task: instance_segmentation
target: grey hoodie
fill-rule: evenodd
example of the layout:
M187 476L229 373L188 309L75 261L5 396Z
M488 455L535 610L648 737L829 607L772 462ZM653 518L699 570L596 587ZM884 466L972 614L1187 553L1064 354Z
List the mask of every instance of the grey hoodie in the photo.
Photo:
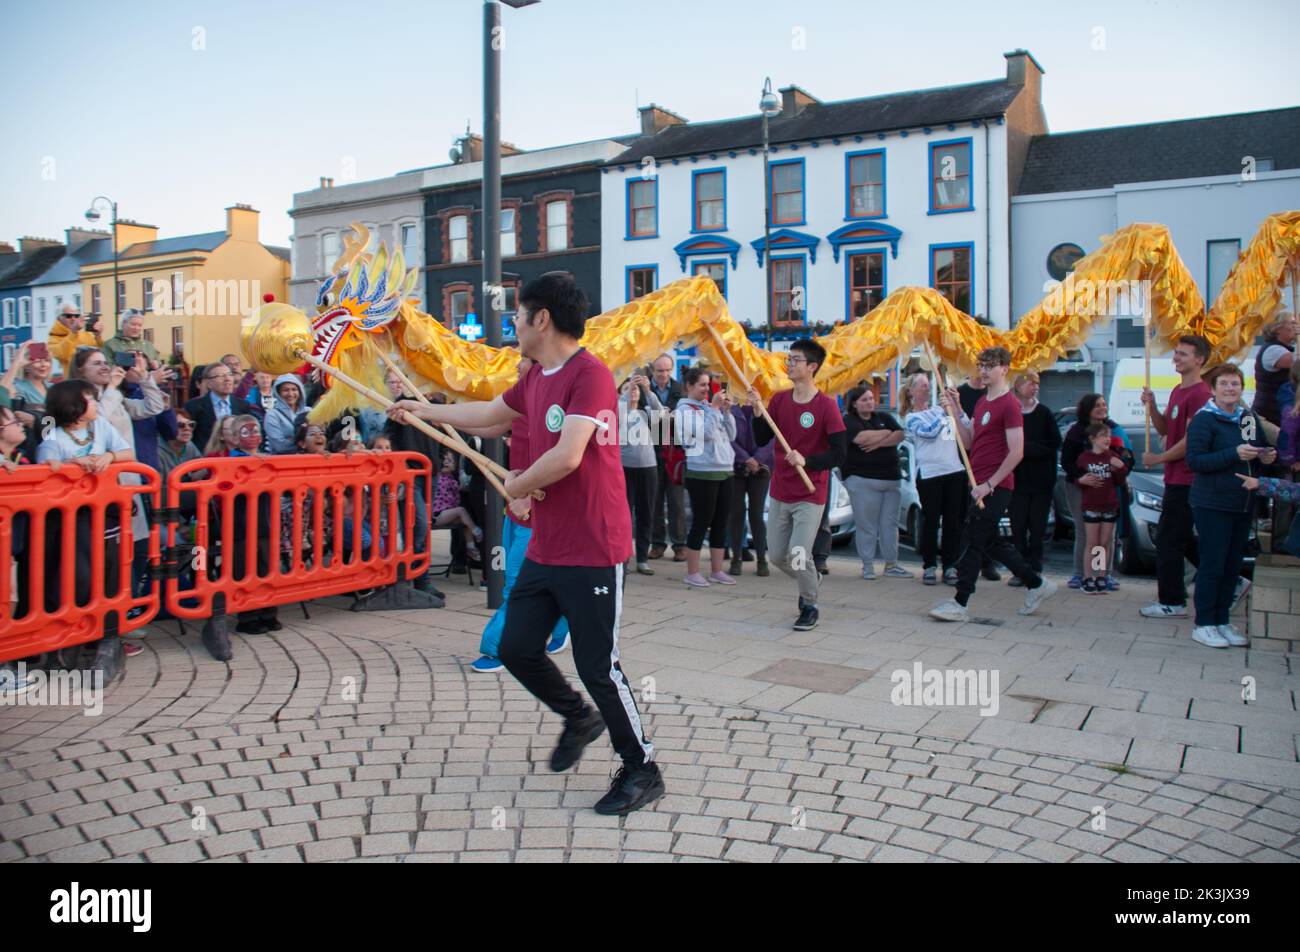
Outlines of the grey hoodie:
M289 455L297 453L298 449L294 439L295 426L298 416L310 409L306 404L306 394L300 378L296 374L282 374L276 378L273 388L276 397L274 405L265 417L266 444L269 453L273 455ZM300 396L298 406L292 410L279 394L279 387L285 383L291 383L298 388Z

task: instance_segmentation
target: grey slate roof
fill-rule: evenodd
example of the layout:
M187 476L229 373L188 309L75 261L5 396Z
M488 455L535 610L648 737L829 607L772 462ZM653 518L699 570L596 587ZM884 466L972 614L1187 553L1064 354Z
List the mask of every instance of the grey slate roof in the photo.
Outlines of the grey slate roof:
M1300 107L1040 136L1033 139L1016 194L1036 194L1108 188L1116 184L1240 174L1244 156L1273 158L1275 170L1300 168Z
M291 261L291 249L287 247L263 245L264 248L278 258L287 261Z
M227 232L223 230L214 232L143 242L137 242L129 246L120 253L120 260L185 251L213 251L227 239Z
M0 289L20 288L29 286L62 258L67 250L62 244L57 246L40 248L0 275Z
M85 265L111 261L112 255L112 241L106 237L101 239L93 239L78 245L72 253L64 255L57 263L31 284L37 286L77 282L80 280L80 268Z
M1023 87L999 80L841 101L809 104L799 115L789 118L769 119L769 138L774 144L946 124L1002 116ZM628 150L607 164L616 165L636 164L646 155L661 158L762 146L762 118L757 114L734 119L669 126L652 136L635 139Z

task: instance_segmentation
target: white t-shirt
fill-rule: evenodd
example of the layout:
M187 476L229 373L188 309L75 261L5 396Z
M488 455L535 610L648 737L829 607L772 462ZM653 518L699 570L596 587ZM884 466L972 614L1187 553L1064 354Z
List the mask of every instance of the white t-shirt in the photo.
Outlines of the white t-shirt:
M938 407L931 407L925 410L909 413L904 421L904 428L914 444L918 478L933 478L962 471L964 467L957 448L955 436L945 410Z
M116 428L103 418L98 418L90 424L91 441L84 446L78 445L63 428L56 428L51 436L39 443L35 461L39 464L55 461L61 462L111 452L130 451L131 447ZM84 437L84 430L80 435Z
M1287 347L1280 344L1273 344L1266 347L1261 357L1261 363L1265 371L1273 372L1278 369L1277 364L1280 359L1285 356L1293 352Z

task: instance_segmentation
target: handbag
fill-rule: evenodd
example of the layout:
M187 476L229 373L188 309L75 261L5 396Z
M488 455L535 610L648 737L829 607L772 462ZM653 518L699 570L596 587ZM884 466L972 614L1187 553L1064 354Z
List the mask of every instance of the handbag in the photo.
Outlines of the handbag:
M674 485L683 485L685 471L686 455L685 448L671 444L664 447L664 460L665 470L668 480Z

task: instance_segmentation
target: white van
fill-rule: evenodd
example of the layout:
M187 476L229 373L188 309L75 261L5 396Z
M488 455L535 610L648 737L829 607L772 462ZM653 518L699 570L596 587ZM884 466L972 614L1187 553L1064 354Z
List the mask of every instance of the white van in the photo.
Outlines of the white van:
M1141 394L1145 380L1144 358L1139 356L1120 359L1115 368L1107 400L1109 416L1127 430L1136 445L1140 442L1145 422L1145 410L1141 402ZM1180 377L1174 369L1171 356L1152 357L1151 366L1151 388L1157 396L1157 404L1162 407L1166 404L1169 393L1180 383ZM1254 370L1257 348L1252 347L1245 360L1237 361L1245 376L1244 403L1249 407L1254 397Z

